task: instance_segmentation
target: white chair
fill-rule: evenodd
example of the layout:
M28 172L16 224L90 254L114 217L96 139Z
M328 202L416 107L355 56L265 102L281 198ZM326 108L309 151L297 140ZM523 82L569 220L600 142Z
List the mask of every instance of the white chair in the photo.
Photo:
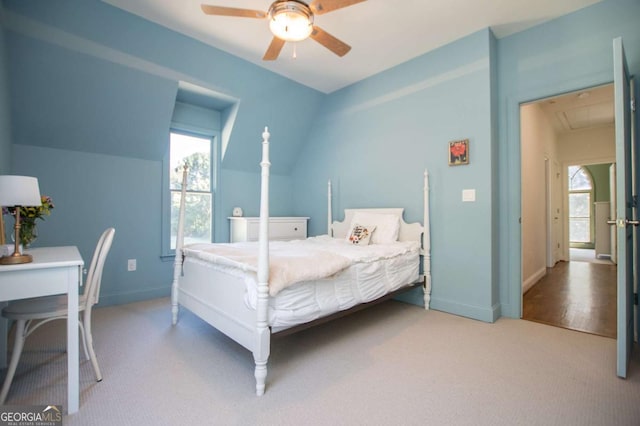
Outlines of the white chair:
M5 380L0 395L0 404L4 404L20 358L26 338L40 326L50 321L67 318L67 295L62 295L48 296L21 300L11 303L2 310L2 316L11 320L15 320L15 341ZM91 360L97 381L101 381L102 377L94 351L91 328L91 314L93 305L98 303L103 269L106 258L111 246L115 232L115 228L108 228L102 234L97 245L89 268L83 293L79 298L79 312L83 314L80 319L79 323L86 359Z

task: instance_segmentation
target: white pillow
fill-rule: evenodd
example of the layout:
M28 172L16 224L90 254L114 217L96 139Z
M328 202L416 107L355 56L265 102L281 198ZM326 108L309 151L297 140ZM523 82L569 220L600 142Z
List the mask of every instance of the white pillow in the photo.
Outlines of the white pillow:
M351 227L351 231L347 238L348 241L355 245L359 245L364 246L369 244L372 235L376 227L377 226L355 224Z
M351 229L353 229L354 225L365 223L375 227L375 230L372 235L371 240L371 244L385 244L397 241L398 240L400 225L400 217L393 214L375 213L360 211L356 211L353 215L351 225Z

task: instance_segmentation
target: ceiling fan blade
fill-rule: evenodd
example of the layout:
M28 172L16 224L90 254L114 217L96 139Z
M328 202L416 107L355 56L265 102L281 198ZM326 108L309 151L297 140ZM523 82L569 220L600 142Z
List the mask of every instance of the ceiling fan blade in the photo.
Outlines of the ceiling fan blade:
M367 0L313 0L309 5L309 6L314 14L320 15L339 9L353 5L359 3L366 1Z
M310 36L311 38L325 47L337 55L341 57L347 54L351 49L351 47L345 43L331 35L317 26L313 26L313 30Z
M271 61L277 59L285 43L285 41L277 37L273 37L273 38L264 56L263 55L263 60L267 61Z
M204 13L210 15L216 15L236 17L256 18L261 19L266 18L267 14L266 12L256 10L235 8L218 6L208 5L202 4L201 8Z

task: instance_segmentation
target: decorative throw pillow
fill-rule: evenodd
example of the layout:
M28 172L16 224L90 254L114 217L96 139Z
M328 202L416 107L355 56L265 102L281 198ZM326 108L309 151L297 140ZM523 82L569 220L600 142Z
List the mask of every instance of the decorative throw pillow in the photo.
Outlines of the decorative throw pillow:
M373 233L371 241L372 244L386 244L394 242L398 240L400 225L400 219L397 215L382 213L375 213L363 211L356 211L352 218L352 226L357 223L365 223L370 224L375 227L375 233Z
M374 230L375 230L375 226L370 226L364 225L354 224L350 233L347 238L352 244L359 245L368 245Z

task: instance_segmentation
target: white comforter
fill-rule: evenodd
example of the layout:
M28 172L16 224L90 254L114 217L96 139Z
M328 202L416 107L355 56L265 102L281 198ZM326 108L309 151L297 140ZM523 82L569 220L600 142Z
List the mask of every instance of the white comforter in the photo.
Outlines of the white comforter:
M374 244L366 246L354 245L343 239L337 239L325 235L304 240L280 241L270 241L269 246L269 294L274 296L284 289L298 282L314 280L330 277L355 263L370 262L394 257L409 252L418 252L420 248L418 242L398 242L382 245ZM216 244L191 244L183 248L185 254L211 263L239 269L245 271L257 272L258 260L258 242L248 243Z

